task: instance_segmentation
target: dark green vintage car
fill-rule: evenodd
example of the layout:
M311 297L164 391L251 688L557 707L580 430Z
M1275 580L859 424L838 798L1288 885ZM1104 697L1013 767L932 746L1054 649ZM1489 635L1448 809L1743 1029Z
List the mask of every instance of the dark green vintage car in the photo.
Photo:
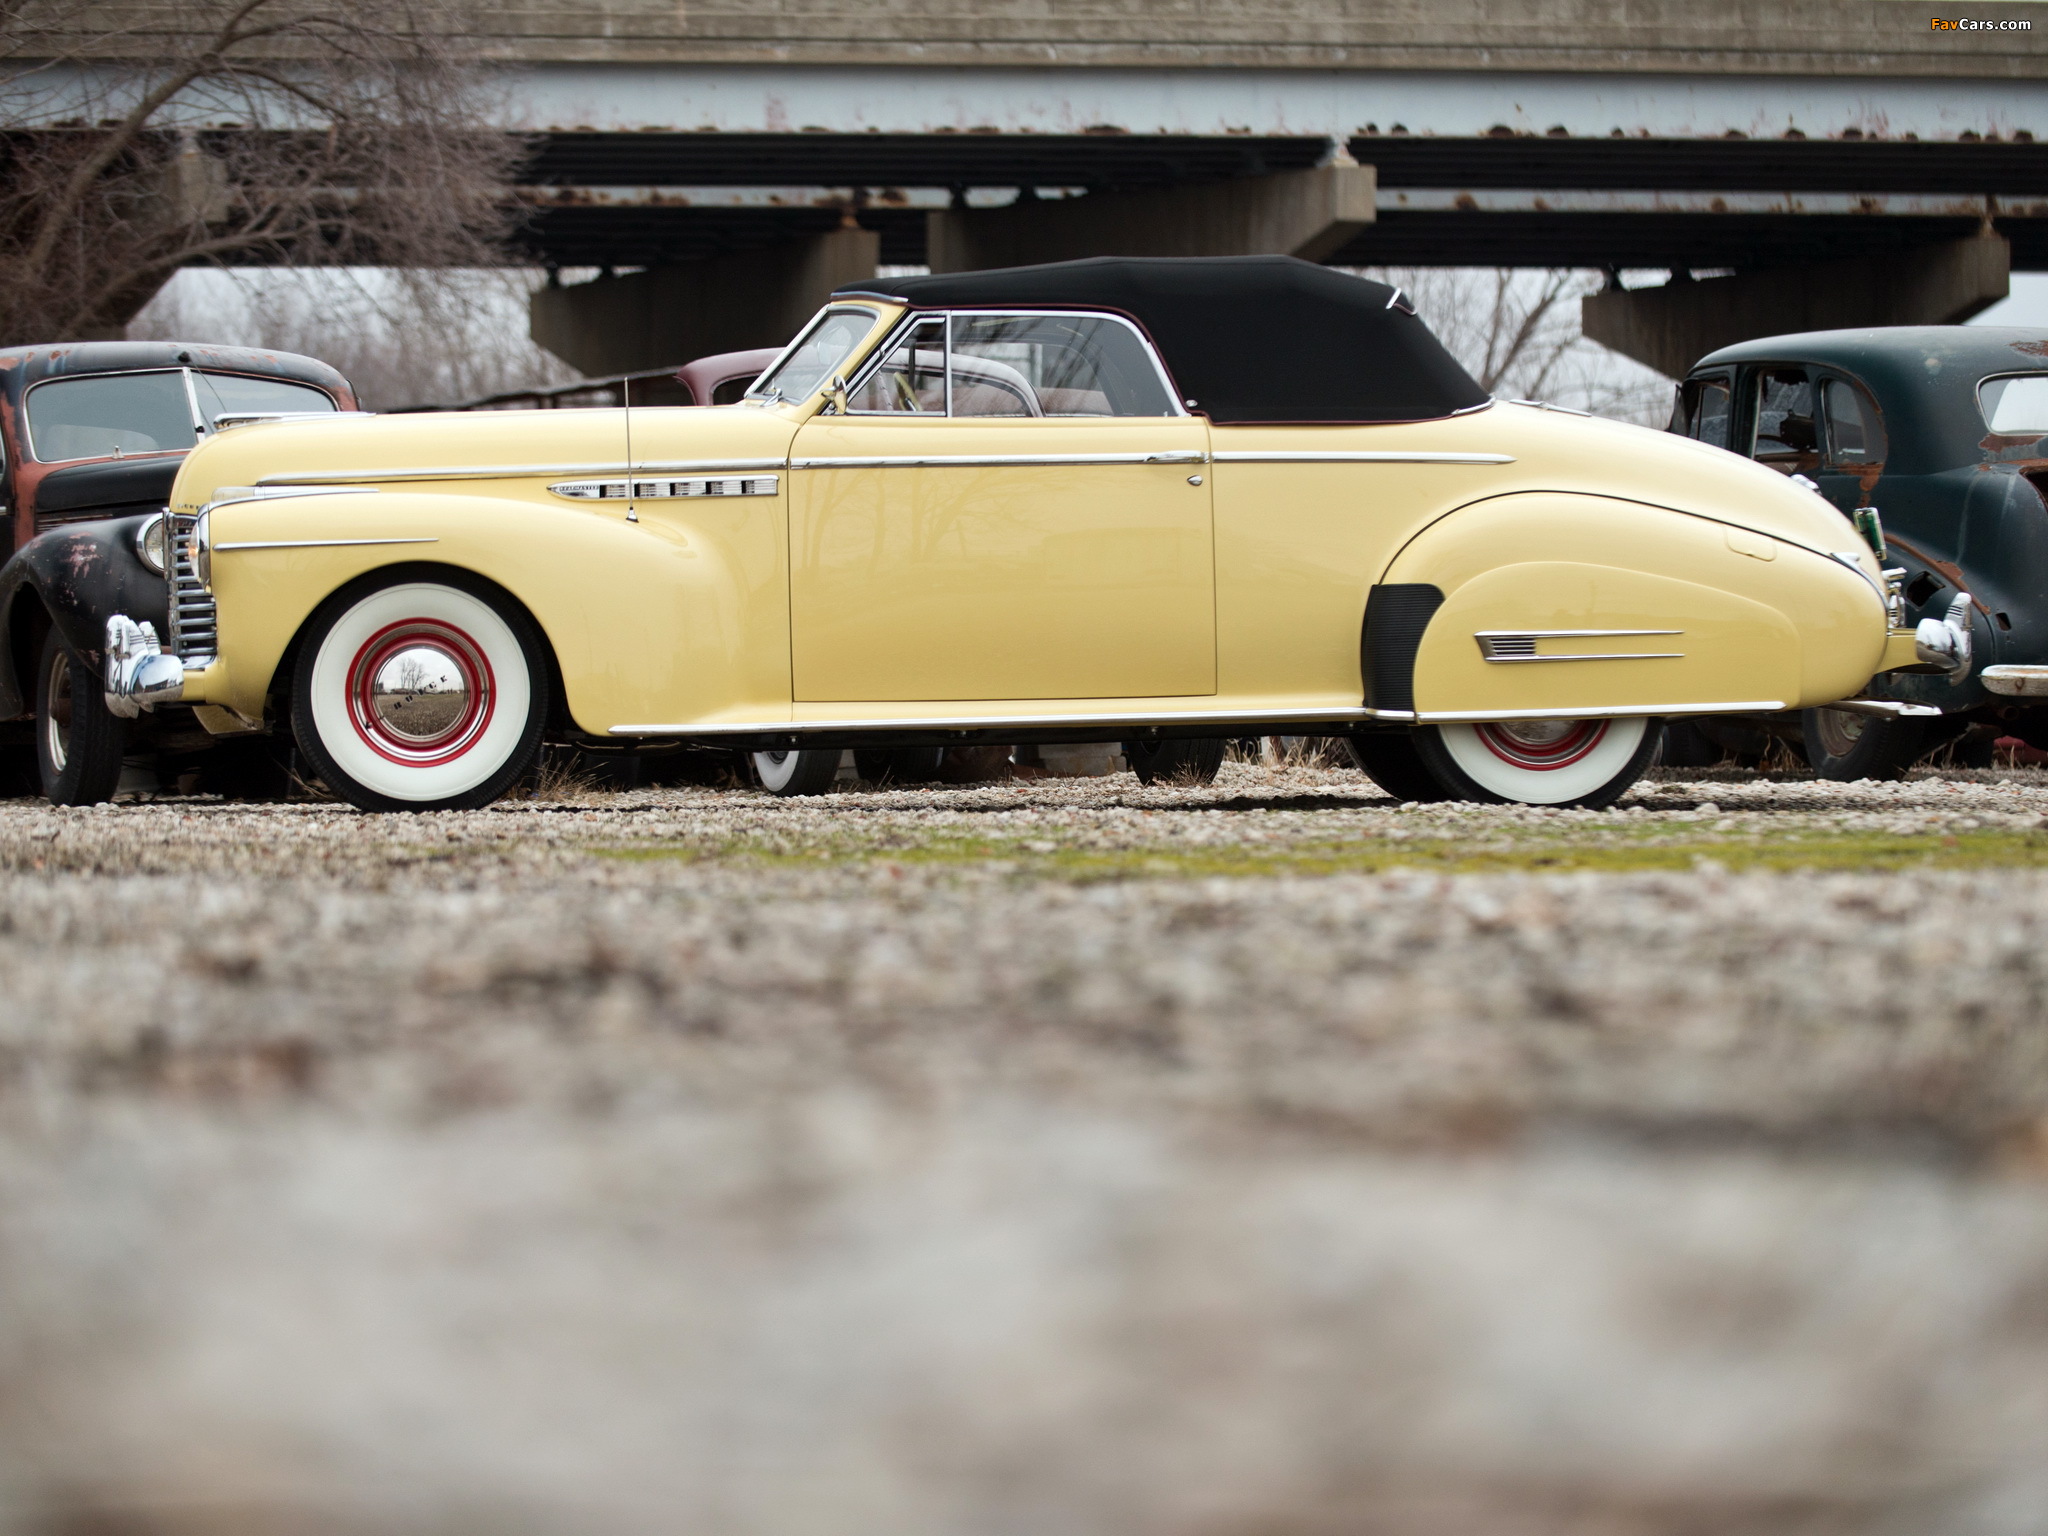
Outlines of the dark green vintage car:
M1907 622L1955 619L1961 644L1947 663L1874 678L1868 695L1939 707L1940 717L1890 718L1831 710L1806 710L1800 728L1809 760L1825 777L1851 779L1895 773L1932 749L1951 744L1987 757L1993 737L2007 734L2048 749L2048 330L1945 326L1826 331L1766 338L1722 349L1699 361L1682 385L1671 429L1808 480L1852 522L1864 508L1875 508Z

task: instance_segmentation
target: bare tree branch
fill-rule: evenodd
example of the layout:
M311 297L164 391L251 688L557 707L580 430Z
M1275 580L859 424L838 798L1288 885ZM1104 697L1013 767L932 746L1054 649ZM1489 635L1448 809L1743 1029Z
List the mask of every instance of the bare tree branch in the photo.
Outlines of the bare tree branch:
M314 265L374 261L431 268L489 266L501 260L514 213L509 180L522 146L490 127L462 0L164 0L141 22L110 30L104 9L88 0L5 0L0 5L0 344L115 333L162 280L180 267L233 261Z

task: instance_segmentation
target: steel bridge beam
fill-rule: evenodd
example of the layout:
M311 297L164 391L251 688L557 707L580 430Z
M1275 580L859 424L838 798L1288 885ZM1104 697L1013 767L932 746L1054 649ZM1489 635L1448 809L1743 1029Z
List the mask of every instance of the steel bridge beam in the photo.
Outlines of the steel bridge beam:
M781 345L810 317L835 287L874 277L879 251L877 236L859 228L842 228L773 246L535 292L529 307L532 339L587 375L607 375L663 366L722 352Z
M1582 299L1582 329L1589 338L1675 378L1683 375L1697 359L1728 344L1775 334L1869 326L1959 324L2008 294L2008 242L1992 234L1917 249L1789 268L1755 270L1702 281L1674 281L1657 288L1611 290Z

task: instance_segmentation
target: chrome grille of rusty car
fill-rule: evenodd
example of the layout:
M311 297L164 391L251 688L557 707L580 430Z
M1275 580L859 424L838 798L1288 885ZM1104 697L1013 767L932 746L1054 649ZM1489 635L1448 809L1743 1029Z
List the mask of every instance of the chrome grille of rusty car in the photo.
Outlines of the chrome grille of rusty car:
M170 650L190 666L204 666L217 653L217 614L214 599L200 583L195 567L192 534L198 518L190 514L173 514L173 562L168 575Z

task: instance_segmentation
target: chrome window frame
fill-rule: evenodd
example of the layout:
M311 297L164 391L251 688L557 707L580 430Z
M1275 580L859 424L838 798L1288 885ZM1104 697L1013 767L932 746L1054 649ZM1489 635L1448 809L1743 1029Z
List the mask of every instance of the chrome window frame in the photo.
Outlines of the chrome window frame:
M2048 369L2020 369L1985 376L1977 381L1973 388L1973 399L1987 433L1993 432L1990 413L1985 410L1983 395L1984 386L1991 383L2015 379L2038 377L2048 378Z
M94 462L116 457L144 457L157 454L190 452L218 430L210 424L197 398L195 376L201 372L225 377L270 380L319 393L330 401L330 413L305 413L310 417L349 414L331 392L320 385L306 381L282 378L275 374L240 373L229 370L175 364L157 367L119 368L39 380L23 392L21 416L22 435L30 458L36 463L59 464ZM179 374L195 441L189 448L139 450L133 454L114 455L98 454L60 459L45 459L36 447L30 402L35 393L47 386L93 379Z
M907 311L882 339L848 384L846 392L847 407L844 415L867 418L898 418L924 420L951 419L952 390L951 371L951 328L949 311ZM871 381L920 323L936 319L941 322L942 382L944 409L942 413L883 410L853 409L850 403Z
M944 320L945 352L943 371L946 409L944 419L980 421L1014 419L1045 421L1104 420L1160 420L1189 416L1154 345L1140 326L1126 316L1111 311L1085 308L963 308L940 310L909 310L884 338L848 384L847 396L849 400L865 387L893 353L899 337L918 322L935 318ZM1115 322L1133 334L1149 360L1171 410L1166 416L1074 416L1010 418L998 417L959 417L954 414L952 381L953 327L956 316L974 318L1084 318ZM923 412L848 411L849 416L933 421L938 417Z
M869 333L872 337L875 323L881 319L881 309L868 303L843 301L829 303L822 307L788 344L756 376L755 383L741 397L742 401L801 405L827 388L837 369L830 370L815 389L800 400L793 400L779 392L759 392L757 385L773 376L828 318L837 313L860 313L869 316Z

